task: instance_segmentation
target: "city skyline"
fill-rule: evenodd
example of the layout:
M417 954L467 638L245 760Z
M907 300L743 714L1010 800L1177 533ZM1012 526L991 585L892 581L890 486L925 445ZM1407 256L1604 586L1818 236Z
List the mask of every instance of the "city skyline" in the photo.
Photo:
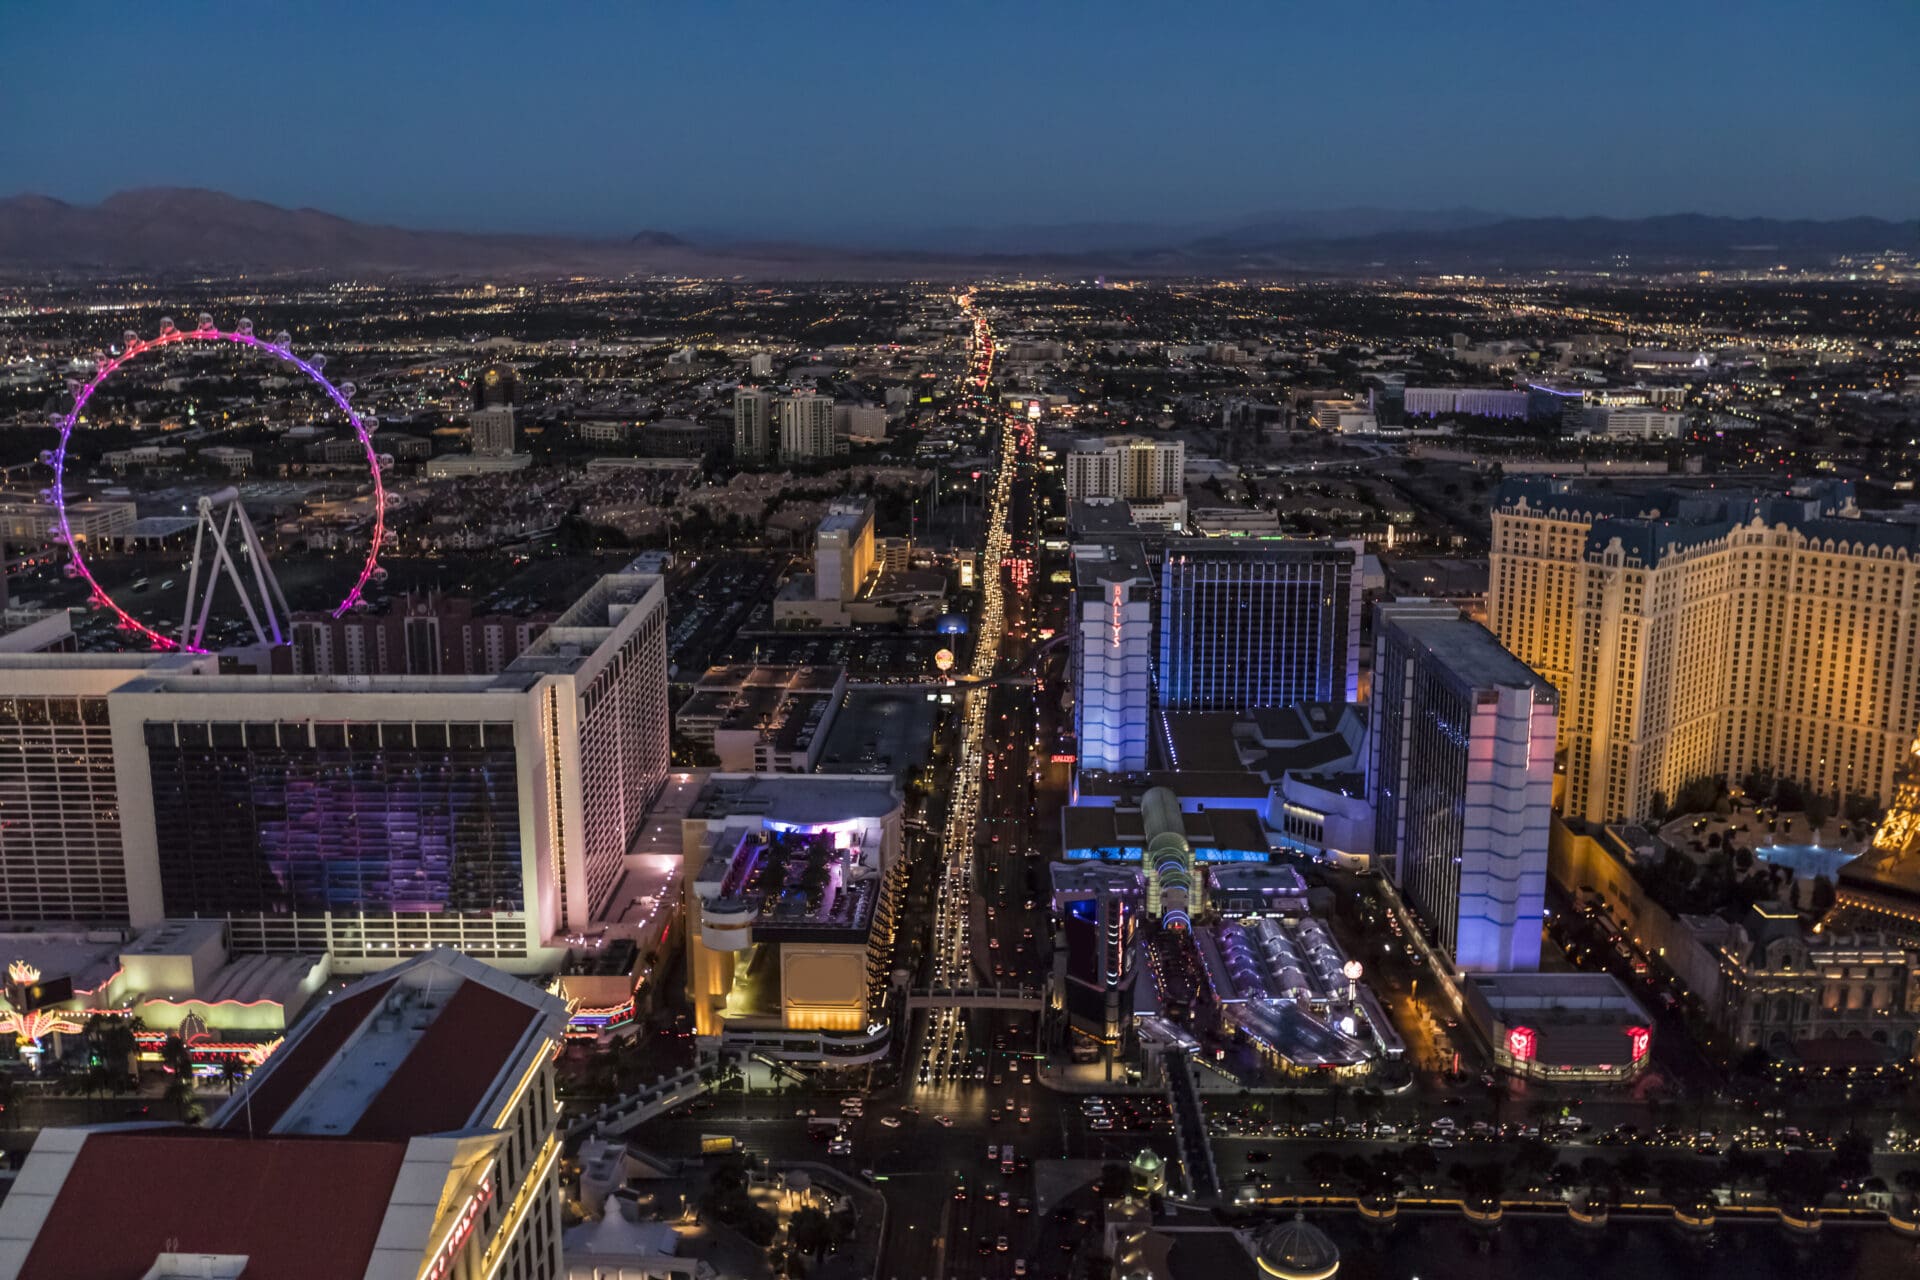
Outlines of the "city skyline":
M173 7L89 12L0 0L0 185L0 1034L0 1280L563 1280L567 1277L1272 1280L1543 1274L1893 1276L1920 1256L1920 177L1913 4L1214 4L573 6Z
M192 8L129 12L104 25L52 7L15 6L16 47L75 51L13 67L5 91L19 115L59 102L59 115L0 144L10 194L32 192L84 204L133 186L194 186L405 227L617 236L651 229L718 239L790 238L894 246L973 230L1070 226L1111 237L1117 227L1203 234L1289 210L1478 210L1518 216L1908 216L1920 203L1920 173L1894 163L1920 127L1920 103L1902 53L1920 30L1920 12L1863 4L1825 8L1816 26L1782 3L1744 9L1737 25L1702 7L1613 9L1604 31L1574 15L1485 5L1467 22L1455 11L1399 4L1356 11L1228 6L1203 14L1107 9L1096 27L1069 10L902 13L859 4L814 8L803 23L764 5L729 6L721 44L712 11L525 24L506 6L467 6L458 19L404 7L337 25L294 11L251 11L243 20ZM156 127L170 111L216 107L220 127Z

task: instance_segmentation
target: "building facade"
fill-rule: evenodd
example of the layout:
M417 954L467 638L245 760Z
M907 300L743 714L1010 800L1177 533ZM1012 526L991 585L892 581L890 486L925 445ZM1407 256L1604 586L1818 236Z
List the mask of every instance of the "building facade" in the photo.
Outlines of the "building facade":
M891 976L887 968L906 874L902 800L891 779L864 775L790 775L711 774L683 826L682 876L688 988L696 1035L704 1046L832 1067L863 1065L885 1055L892 1033L882 1006Z
M846 602L856 598L874 569L876 557L874 505L870 500L862 499L832 503L816 532L815 547L815 593L817 599Z
M217 668L217 659L131 654L0 654L0 919L17 925L44 922L124 924L132 919L109 695L130 680L158 669L208 672Z
M517 614L475 614L472 600L429 595L396 597L385 615L309 613L293 615L290 644L274 649L271 658L275 674L354 675L430 675L499 674L559 616L555 613Z
M17 794L0 796L14 817L0 835L9 874L7 919L154 923L170 917L224 921L234 951L327 953L341 972L376 969L431 946L449 945L513 971L549 968L562 934L584 927L607 901L668 765L665 594L657 575L604 577L496 676L282 676L219 672L215 660L184 656L0 655L0 688L14 684L13 727L0 718L0 772L9 728L16 737Z
M1626 407L1602 406L1588 408L1582 415L1582 426L1588 433L1628 439L1678 439L1685 431L1687 415L1679 410L1648 407Z
M1143 556L1131 542L1106 545L1077 545L1073 551L1074 579L1071 682L1073 693L1078 767L1124 773L1148 768L1152 685L1153 635L1153 586Z
M1356 545L1327 541L1252 539L1179 539L1168 541L1161 571L1157 691L1160 707L1185 710L1237 710L1312 701L1358 701L1362 589Z
M469 415L470 441L473 454L488 457L504 457L514 454L517 441L516 412L512 405L502 404L475 409Z
M1376 609L1370 781L1374 799L1376 852L1383 868L1430 929L1436 944L1464 972L1524 971L1538 969L1550 835L1558 699L1553 688L1502 647L1487 630L1444 604L1408 603Z
M1525 390L1479 387L1448 387L1426 388L1409 386L1404 391L1404 414L1408 417L1437 417L1458 414L1505 419L1524 419L1528 413L1528 394Z
M1184 491L1185 443L1179 440L1156 440L1136 435L1093 440L1077 440L1065 456L1065 483L1069 502L1103 499L1151 501L1180 497Z
M762 460L771 457L774 438L772 423L773 395L762 388L740 387L735 392L733 404L733 446L735 457L742 460Z
M1657 491L1634 496L1531 477L1502 485L1493 517L1488 618L1501 641L1562 692L1567 815L1595 822L1646 817L1697 778L1775 777L1837 799L1887 800L1920 718L1920 527L1860 517L1845 483L1803 485L1792 496Z
M1756 904L1741 924L1726 931L1714 952L1721 971L1720 1001L1708 1014L1740 1049L1760 1048L1776 1059L1822 1069L1837 1067L1853 1070L1913 1061L1920 1024L1920 955L1890 937L1874 933L1808 933L1797 911L1778 904Z
M780 396L775 402L775 415L778 425L779 458L783 462L808 462L829 459L842 450L834 426L834 402L831 397L813 391Z
M1072 1028L1106 1045L1117 1044L1133 1015L1133 990L1139 966L1136 937L1141 918L1146 881L1137 869L1098 863L1054 864L1051 871L1053 916L1057 941L1053 953L1055 992Z

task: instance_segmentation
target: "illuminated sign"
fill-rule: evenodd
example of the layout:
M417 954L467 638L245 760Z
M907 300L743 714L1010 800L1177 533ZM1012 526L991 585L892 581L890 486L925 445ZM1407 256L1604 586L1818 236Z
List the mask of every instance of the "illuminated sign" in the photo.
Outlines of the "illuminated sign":
M421 1273L422 1280L441 1280L450 1273L459 1252L471 1235L478 1223L481 1210L494 1196L493 1167L489 1166L475 1190L462 1207L455 1219L446 1238Z
M631 998L621 1004L606 1008L578 1008L571 1013L565 1034L567 1038L592 1038L603 1032L625 1025L633 1021L635 1014L635 1001Z
M955 656L950 649L942 648L934 656L934 665L942 672L950 671L955 662Z
M1627 1032L1631 1046L1631 1056L1633 1061L1637 1063L1646 1057L1650 1050L1651 1032L1649 1028L1643 1027L1631 1027Z
M1515 1027L1507 1033L1507 1047L1511 1057L1517 1061L1530 1061L1535 1058L1537 1050L1537 1034L1533 1029L1525 1027Z

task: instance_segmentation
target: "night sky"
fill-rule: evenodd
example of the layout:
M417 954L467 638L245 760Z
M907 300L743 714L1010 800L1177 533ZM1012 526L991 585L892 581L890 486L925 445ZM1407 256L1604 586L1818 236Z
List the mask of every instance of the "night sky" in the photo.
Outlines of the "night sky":
M65 0L0 0L0 194L34 191L84 203L134 185L191 185L399 225L621 234L650 227L690 234L870 239L949 228L1085 222L1207 226L1269 211L1364 206L1626 216L1679 211L1821 217L1920 214L1920 3L1910 0L1617 3L1283 3L971 3L961 0L736 5L677 0L593 4L251 3L80 4Z

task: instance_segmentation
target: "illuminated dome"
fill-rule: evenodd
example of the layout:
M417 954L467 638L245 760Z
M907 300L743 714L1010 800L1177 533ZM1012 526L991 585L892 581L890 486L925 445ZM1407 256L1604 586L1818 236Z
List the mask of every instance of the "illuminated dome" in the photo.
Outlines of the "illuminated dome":
M1167 1185L1165 1159L1150 1148L1144 1148L1133 1159L1131 1165L1136 1185L1151 1194L1163 1193Z
M1254 1255L1261 1271L1280 1280L1330 1280L1339 1269L1339 1254L1336 1246L1323 1232L1306 1222L1303 1215L1297 1214L1293 1220L1271 1226L1259 1236Z

